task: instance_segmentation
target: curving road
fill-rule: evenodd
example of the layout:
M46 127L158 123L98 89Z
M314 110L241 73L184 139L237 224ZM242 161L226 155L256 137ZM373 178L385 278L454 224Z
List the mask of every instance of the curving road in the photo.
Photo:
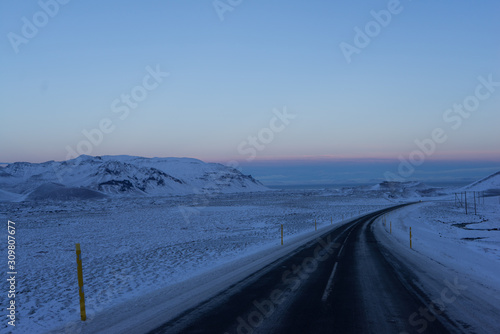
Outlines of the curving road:
M454 332L454 327L443 312L438 318L426 305L424 293L419 290L410 270L402 263L398 263L375 239L370 227L377 217L402 206L397 206L366 215L325 234L301 247L230 287L210 300L201 302L174 319L157 328L149 333L441 333Z

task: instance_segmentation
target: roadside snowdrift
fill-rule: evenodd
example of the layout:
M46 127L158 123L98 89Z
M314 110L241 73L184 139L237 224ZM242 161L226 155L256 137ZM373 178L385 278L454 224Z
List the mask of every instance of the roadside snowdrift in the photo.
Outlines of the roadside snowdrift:
M422 301L428 308L437 307L445 310L446 314L456 322L457 332L476 333L499 333L498 316L500 312L500 235L500 209L497 197L488 197L478 208L478 215L467 214L452 201L425 202L406 207L390 213L383 219L378 219L373 226L376 238L387 250L388 258L395 257L408 266L415 277L413 281L421 291L426 291L427 299ZM416 332L424 332L427 319L423 318L421 313L415 313L410 323L414 324ZM452 294L448 288L453 281L453 285L461 288L451 299ZM410 227L412 234L412 248L410 248L409 241ZM408 314L409 320L412 315Z

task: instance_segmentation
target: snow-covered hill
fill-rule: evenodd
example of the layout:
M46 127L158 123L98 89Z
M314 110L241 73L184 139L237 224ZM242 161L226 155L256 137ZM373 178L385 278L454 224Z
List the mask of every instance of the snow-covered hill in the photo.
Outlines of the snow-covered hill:
M149 158L129 156L107 156L95 157L83 155L69 161L37 163L16 162L0 168L0 201L9 201L51 199L63 200L72 199L83 199L101 197L107 195L171 195L198 194L219 192L226 193L237 192L260 191L268 189L250 175L245 175L235 169L219 164L203 162L199 160L188 158Z
M500 172L495 173L475 182L463 188L464 190L469 191L479 191L496 192L500 192Z
M363 186L352 188L350 192L351 196L356 196L362 198L367 197L380 198L384 198L392 200L414 200L422 198L441 196L445 194L444 189L442 188L430 186L418 181L407 181L403 182L393 181L384 181L372 186Z
M413 198L418 197L433 197L443 195L442 188L433 187L421 182L415 181L400 182L390 181L385 181L378 184L371 189L375 190L379 190L391 195L391 197Z

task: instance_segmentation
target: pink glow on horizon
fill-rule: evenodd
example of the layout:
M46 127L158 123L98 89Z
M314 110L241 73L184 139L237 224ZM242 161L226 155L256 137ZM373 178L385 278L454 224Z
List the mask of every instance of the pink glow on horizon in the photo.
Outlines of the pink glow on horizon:
M164 154L155 154L154 152L142 153L135 151L124 150L119 152L107 152L104 154L91 154L96 156L105 155L130 155L148 157L185 157L197 159L207 162L227 163L231 161L235 161L241 165L258 164L266 164L271 165L283 163L297 163L310 165L315 164L343 162L344 163L392 163L400 161L400 156L407 160L412 152L396 153L373 155L361 155L357 154L347 155L308 155L258 156L254 159L249 161L246 156L234 156L230 158L221 154L208 155L203 155L187 154L183 156L168 154L168 152L161 152ZM424 162L500 162L500 151L488 151L451 151L439 152L426 157ZM38 152L33 154L33 152L13 152L10 156L16 159L4 161L0 158L0 162L5 163L10 163L23 161L27 162L38 163L54 160L55 161L64 161L64 156L61 160L60 154L56 155L45 152Z
M282 163L298 163L307 164L343 162L360 163L392 163L400 161L400 156L408 161L410 152L408 153L388 154L377 156L342 155L300 156L258 157L251 161L244 159L232 159L243 165L252 164L268 164L270 165ZM500 162L500 152L482 151L468 151L464 152L443 152L425 157L425 162L470 162L474 161L483 162ZM208 159L204 161L225 163L231 161L231 159Z

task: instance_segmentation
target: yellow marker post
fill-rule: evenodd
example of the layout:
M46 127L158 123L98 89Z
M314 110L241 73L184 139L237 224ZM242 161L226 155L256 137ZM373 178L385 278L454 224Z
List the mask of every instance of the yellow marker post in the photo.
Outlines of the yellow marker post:
M80 306L81 316L81 320L84 321L86 320L85 301L84 295L83 280L82 262L81 257L81 250L80 245L78 242L76 245L77 264L78 280L79 288Z
M283 245L283 224L281 224L281 245Z
M409 229L410 244L410 248L412 248L412 237L411 226Z
M390 234L392 234L392 221L390 221Z

